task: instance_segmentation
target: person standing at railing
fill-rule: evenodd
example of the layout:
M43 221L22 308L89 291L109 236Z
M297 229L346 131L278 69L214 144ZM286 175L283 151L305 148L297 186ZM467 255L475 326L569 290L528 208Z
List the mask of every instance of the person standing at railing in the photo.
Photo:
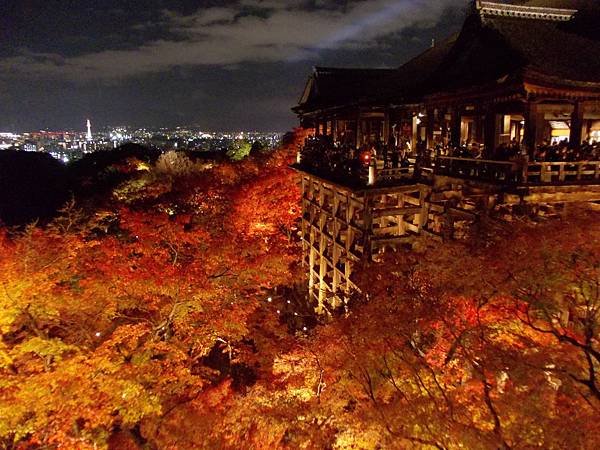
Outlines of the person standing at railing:
M555 145L551 145L553 146L548 146L547 149L545 161L552 162L553 162L559 161L559 150L557 146Z
M399 153L397 149L393 149L392 153L391 154L391 160L392 168L398 168L399 162Z
M388 160L389 144L380 142L378 138L375 145L378 150L378 154L382 160L383 162L383 168L387 168L388 166Z
M406 168L410 167L410 162L407 154L405 154L400 163L400 167Z
M547 157L547 149L545 146L541 146L536 149L534 156L534 158L536 162L542 162L546 161Z
M482 159L483 157L483 151L482 146L476 143L473 143L471 152L472 158L477 159Z

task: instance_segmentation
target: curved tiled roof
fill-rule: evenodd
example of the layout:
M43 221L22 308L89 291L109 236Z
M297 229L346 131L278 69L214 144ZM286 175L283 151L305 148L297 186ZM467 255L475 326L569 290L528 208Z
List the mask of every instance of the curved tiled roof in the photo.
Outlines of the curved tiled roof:
M363 100L378 97L380 88L387 85L386 81L396 69L372 69L315 67L307 85L303 96L297 109L314 110L357 103Z
M567 81L600 82L600 41L578 34L576 30L562 24L531 20L524 21L514 20L492 20L488 26L497 31L506 43L522 60L525 68Z
M544 83L563 88L582 87L600 89L600 8L594 8L600 1L595 1L591 7L586 7L566 21L554 17L542 18L536 14L524 17L474 11L466 20L461 33L426 51L397 69L348 69L316 68L299 106L295 108L296 112L367 103L386 105L421 102L425 96L468 89L529 81ZM569 2L561 0L531 0L517 3L524 6L563 7L576 3L584 5L587 0Z
M369 103L386 102L390 101L401 102L413 101L419 98L425 84L437 69L455 43L457 34L439 44L427 50L398 68L394 69L368 69L315 67L298 106L293 109L298 112Z
M451 91L462 88L487 85L502 79L509 82L517 80L523 81L524 77L551 82L564 87L600 83L600 41L596 36L583 34L579 28L572 23L507 17L488 17L483 19L472 15L466 22L455 46L451 51L437 73L433 74L429 91Z

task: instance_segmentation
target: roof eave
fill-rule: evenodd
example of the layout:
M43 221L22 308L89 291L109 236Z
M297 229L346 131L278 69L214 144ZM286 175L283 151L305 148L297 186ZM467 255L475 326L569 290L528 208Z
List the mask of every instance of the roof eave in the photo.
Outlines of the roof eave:
M550 89L565 90L572 90L573 88L600 92L600 79L597 81L573 80L557 76L544 73L528 67L523 74L523 81L526 86L538 86Z

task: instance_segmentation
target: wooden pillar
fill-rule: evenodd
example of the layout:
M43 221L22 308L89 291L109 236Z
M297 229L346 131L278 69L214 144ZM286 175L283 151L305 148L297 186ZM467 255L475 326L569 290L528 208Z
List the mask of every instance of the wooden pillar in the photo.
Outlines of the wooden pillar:
M350 280L352 272L351 253L353 249L354 239L354 231L352 227L354 216L354 210L355 206L352 198L350 194L346 194L346 221L345 225L346 229L345 254L346 257L344 267L346 283L346 294L349 294L351 289Z
M373 229L373 219L372 215L373 199L367 192L364 197L364 201L362 214L363 224L363 257L367 260L371 260L372 254L371 241Z
M485 128L486 122L485 124L486 115L481 106L477 106L475 112L474 127L475 125L474 141L480 144L484 143Z
M444 147L447 147L449 143L449 130L450 132L446 118L447 113L447 109L444 109L440 111L441 137L442 143Z
M571 116L570 135L569 143L571 148L579 148L581 145L583 136L582 136L584 117L584 106L581 101L577 101L574 106L574 109Z
M533 158L537 145L540 144L539 139L540 132L539 128L542 126L539 119L539 111L538 104L529 100L525 107L525 111L524 115L525 121L524 144L527 150L529 157Z
M398 236L404 236L406 233L406 229L405 218L404 214L399 214L398 219L398 230L397 232ZM397 205L399 209L404 209L405 207L405 194L403 193L399 193L398 196L398 201Z
M386 109L384 113L383 135L383 139L382 140L383 145L387 145L389 141L390 133L390 114L388 109Z
M303 266L306 266L305 256L308 252L308 246L306 241L308 229L307 221L306 220L306 216L309 212L309 204L307 200L307 190L308 190L306 177L303 176L301 181L302 191L302 211L301 226L303 254ZM310 283L309 286L310 289Z
M361 115L360 110L359 110L356 116L356 120L355 131L356 129L355 135L356 143L355 148L360 148L362 139L362 132Z
M327 243L325 232L325 227L327 222L327 218L325 206L325 192L323 184L320 184L318 205L319 203L319 282L318 305L317 310L318 314L323 312L326 296L327 289L325 279L327 272L327 261L324 256Z
M460 108L456 107L452 109L451 118L451 145L456 148L460 147L461 141L461 119Z
M411 146L411 150L413 153L416 152L417 148L418 132L418 123L419 119L418 114L412 117L412 127Z
M333 276L332 287L334 298L338 299L338 291L340 283L340 279L338 271L339 267L339 263L341 256L340 247L338 243L340 242L339 238L340 236L341 226L337 219L340 203L339 193L337 189L333 188L333 206L332 210L333 220L333 234L332 232L333 242L332 246L333 250L332 258L333 268L332 267Z
M488 159L494 155L499 143L499 125L498 127L499 120L498 115L493 109L489 109L485 115L484 122L484 139L485 153L484 157Z
M432 108L428 108L426 112L426 117L427 121L426 126L426 145L427 149L434 149L434 137L435 115L435 110Z
M419 202L421 209L419 216L418 233L421 233L422 229L426 227L428 222L429 212L429 203L427 200L427 195L428 193L427 188L422 184L419 190Z
M589 137L592 124L590 120L585 120L585 118L583 122L582 133L582 139L583 139L587 140Z
M309 241L308 245L309 257L308 267L309 273L309 295L314 295L314 269L316 256L315 243L316 237L314 228L312 225L314 222L314 206L307 201L314 198L314 183L311 177L307 181L306 198L305 202L309 211L308 223L306 224L309 235ZM304 218L302 222L306 222Z
M337 118L333 118L332 121L332 137L334 142L337 142L338 140L338 123Z

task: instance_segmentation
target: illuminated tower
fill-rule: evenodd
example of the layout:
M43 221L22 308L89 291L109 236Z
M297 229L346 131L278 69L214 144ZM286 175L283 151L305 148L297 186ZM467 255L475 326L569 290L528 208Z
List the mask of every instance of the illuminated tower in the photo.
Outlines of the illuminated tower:
M87 141L91 141L92 140L91 123L89 119L87 119L87 130L86 139Z

